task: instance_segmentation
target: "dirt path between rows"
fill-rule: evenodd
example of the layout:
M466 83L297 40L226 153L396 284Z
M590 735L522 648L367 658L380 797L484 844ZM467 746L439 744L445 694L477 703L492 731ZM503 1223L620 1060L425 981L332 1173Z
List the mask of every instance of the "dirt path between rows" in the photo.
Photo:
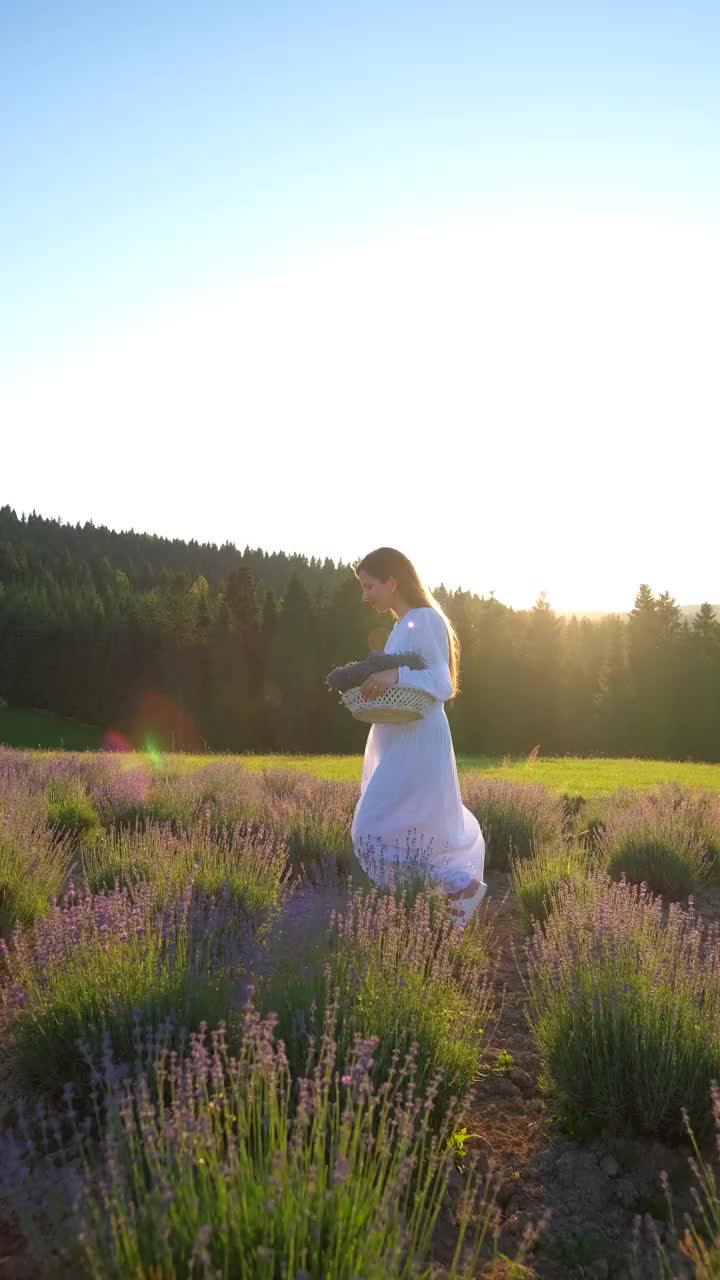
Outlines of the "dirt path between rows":
M523 933L507 873L487 871L488 893L481 909L494 932L495 994L500 1011L488 1067L475 1087L465 1123L482 1149L482 1163L492 1157L502 1178L496 1202L502 1211L501 1249L512 1257L525 1229L545 1219L527 1274L542 1280L581 1280L649 1280L657 1274L652 1231L644 1215L652 1216L655 1231L669 1241L665 1201L660 1189L660 1171L670 1171L676 1222L683 1222L683 1212L692 1208L688 1188L687 1147L671 1149L656 1141L613 1141L578 1142L560 1132L550 1119L538 1081L540 1062L526 1020L528 997ZM637 1214L644 1218L633 1270L633 1240ZM493 1068L502 1049L512 1056L512 1065L503 1069Z

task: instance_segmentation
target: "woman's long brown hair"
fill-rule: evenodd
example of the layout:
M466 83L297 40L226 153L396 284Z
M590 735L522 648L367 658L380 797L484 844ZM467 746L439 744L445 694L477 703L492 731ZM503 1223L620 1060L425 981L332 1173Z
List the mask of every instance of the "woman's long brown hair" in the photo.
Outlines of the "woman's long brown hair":
M427 606L431 607L443 618L448 634L449 666L453 687L453 698L460 690L459 678L460 666L460 642L452 624L439 603L419 576L412 562L398 550L388 547L381 547L369 553L353 567L356 577L361 570L384 583L391 577L396 578L400 595L411 608Z

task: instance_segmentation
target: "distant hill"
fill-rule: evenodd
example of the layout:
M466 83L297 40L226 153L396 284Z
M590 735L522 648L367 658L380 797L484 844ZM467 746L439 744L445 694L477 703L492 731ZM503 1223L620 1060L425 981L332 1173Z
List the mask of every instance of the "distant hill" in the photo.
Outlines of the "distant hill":
M555 609L552 611L559 617L569 619L574 616L579 620L586 619L593 622L598 621L610 615L610 611L565 610ZM625 617L628 615L623 613L618 616Z
M202 575L213 590L222 589L231 573L243 567L251 569L262 590L272 589L277 600L282 598L294 573L312 594L321 588L331 591L339 580L350 572L340 559L336 564L329 558L309 557L301 553L269 552L247 545L242 552L232 541L219 545L126 530L116 531L90 521L74 524L34 513L21 517L8 505L0 506L0 583L4 572L11 573L18 549L23 563L27 552L34 564L52 565L84 561L99 580L105 572L122 571L133 588L167 587L175 574L188 574L194 579Z
M554 610L559 617L568 618L575 616L579 619L587 619L594 622L609 616L613 611L608 611ZM698 612L701 606L700 604L678 606L682 615L690 621ZM710 605L717 615L718 620L720 620L720 603ZM619 614L620 617L625 618L629 617L629 611Z
M694 605L685 605L679 606L683 615L690 619L695 616L701 607L698 603ZM711 605L711 607L715 612L720 621L720 604L716 603Z
M0 506L0 584L24 565L26 570L60 565L60 574L71 575L71 566L82 562L99 585L116 571L125 574L131 587L140 591L156 587L167 589L176 575L203 576L212 590L222 590L232 572L242 568L250 569L263 592L271 589L277 601L282 599L293 574L313 596L319 591L330 592L351 573L351 564L294 552L270 552L246 545L243 551L230 541L220 545L127 530L119 531L88 521L74 524L34 513L20 516L8 505ZM626 619L628 612L552 609L558 618L585 618L595 623L613 613ZM682 614L690 620L701 606L695 604L680 606ZM473 591L463 593L478 602L481 598ZM720 603L712 606L720 620ZM447 590L443 582L437 590Z

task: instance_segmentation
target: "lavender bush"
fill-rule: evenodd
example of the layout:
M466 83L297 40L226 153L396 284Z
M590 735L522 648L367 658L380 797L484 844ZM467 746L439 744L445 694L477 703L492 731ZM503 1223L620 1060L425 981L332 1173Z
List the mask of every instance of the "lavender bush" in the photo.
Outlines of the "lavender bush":
M562 797L551 792L542 783L526 783L462 775L461 781L463 801L479 821L486 842L487 865L503 869L508 869L511 853L517 858L528 857L536 845L556 843L562 840L564 821L564 805Z
M27 750L13 749L0 744L0 778L4 779L6 783L13 781L28 781L28 777L33 767L34 759L34 752Z
M9 936L17 921L27 926L38 916L48 911L53 897L62 891L69 861L69 837L57 835L48 830L44 805L41 798L33 794L26 780L14 772L0 775L0 936Z
M620 787L613 794L598 796L583 802L576 814L572 827L571 834L581 845L592 848L596 839L605 829L613 815L634 805L640 797L640 793L628 788Z
M77 894L72 883L65 898L29 930L18 925L9 944L0 941L0 1001L11 1020L11 1055L21 1081L27 1088L55 1091L67 1081L83 1076L84 1057L78 1044L97 1045L106 1029L117 1054L130 1053L137 1017L157 1023L168 1017L193 1029L211 1015L217 1020L227 1014L233 975L242 962L247 935L226 902L200 899L189 884L180 898L155 911L155 889L151 883L94 894L87 890Z
M319 779L306 772L289 768L264 769L260 775L233 761L212 761L201 768L186 772L166 768L155 772L134 757L119 755L50 756L19 762L20 753L8 753L15 776L26 775L29 787L46 800L53 829L68 831L78 844L95 845L105 831L163 825L176 834L204 823L222 841L224 830L241 827L285 845L294 873L345 875L357 869L351 845L350 827L358 796L357 783Z
M130 816L146 822L169 824L175 830L190 827L204 817L216 828L262 819L262 790L258 778L238 764L219 761L185 773L161 773L152 775L143 801ZM142 780L138 778L134 784L139 792L142 788Z
M52 783L47 791L48 823L51 829L58 834L67 835L75 842L90 844L98 837L101 827L100 821L86 787L79 779L70 779Z
M223 895L261 925L280 907L288 879L287 851L283 843L272 839L261 829L254 832L241 825L214 832L206 819L195 823L186 830L173 828L171 824L148 823L106 832L93 848L82 853L81 864L83 875L92 891L109 890L117 883L128 886L151 880L155 890L155 906L160 908L173 896L177 897L191 878L197 891L206 895Z
M685 910L624 881L617 884L598 871L587 878L560 886L553 895L553 906L543 926L536 925L527 949L530 968L530 1026L544 1064L542 1081L560 1122L579 1134L607 1128L617 1131L625 1129L666 1137L677 1132L683 1105L697 1129L706 1123L706 1096L711 1080L720 1073L720 924L703 924L692 906Z
M358 786L351 782L319 779L306 772L291 768L263 769L261 776L248 773L238 788L237 780L230 779L219 789L213 812L223 821L236 820L241 811L248 822L267 831L277 840L284 841L293 873L334 878L348 874L354 867L350 836L351 821L358 796Z
M382 1079L392 1076L395 1050L404 1055L414 1042L418 1048L418 1082L423 1085L442 1071L441 1099L444 1105L452 1095L464 1097L476 1076L489 1039L488 1024L493 1021L491 987L485 975L487 961L474 930L457 929L449 903L442 897L419 896L411 908L389 894L353 892L345 912L332 915L326 948L304 964L296 952L279 964L262 989L263 1006L279 1012L281 1029L292 1064L300 1071L306 1036L322 1022L323 1011L337 1002L337 1033L341 1054L348 1052L355 1035L379 1037L378 1071Z
M684 787L674 782L665 782L648 795L648 799L662 812L672 807L694 837L705 847L705 867L703 872L715 878L720 877L720 794L709 789Z
M654 814L663 819L673 821L701 841L705 848L705 858L711 875L720 872L720 795L706 788L684 786L674 781L666 781L642 793L621 787L611 795L596 797L584 803L575 820L573 833L585 846L592 847L608 826L617 826L637 811L643 814Z
M290 768L265 769L259 776L233 763L216 762L186 777L154 784L146 810L147 820L170 822L175 829L195 825L202 819L215 831L242 825L284 844L294 873L316 874L325 871L335 876L347 874L353 866L350 836L350 826L358 795L357 784L348 782L322 780L302 771Z
M266 794L262 777L234 761L214 761L193 772L183 783L185 803L194 798L194 814L203 816L214 830L245 825L249 827L266 828L265 816Z
M224 820L230 815L234 818L233 806L238 806L242 812L248 804L251 809L260 802L263 791L262 776L235 761L216 760L205 765L193 775L200 790L201 798L204 806L208 806Z
M560 885L574 881L586 875L590 866L588 859L578 852L576 847L561 844L538 847L529 858L511 858L512 885L517 898L524 929L528 933L532 931L535 923L544 921L552 905L556 891Z
M99 753L39 753L7 750L0 753L0 775L24 779L29 788L51 808L50 820L62 823L66 815L68 827L97 826L98 822L108 825L116 821L133 821L143 809L148 799L151 782L151 773L148 767L134 756ZM80 809L76 822L72 811L75 804Z
M101 823L107 828L117 825L129 825L135 823L147 811L152 789L152 775L145 765L136 766L128 763L123 757L117 758L109 757L88 784L88 792Z
M188 827L194 824L202 814L204 807L198 780L192 772L181 776L159 775L153 777L150 789L142 814L146 821L168 824L175 829Z
M608 817L605 828L596 838L594 848L598 857L614 880L623 876L637 884L645 882L650 889L672 899L687 897L710 872L707 848L698 832L698 814L685 800L675 804L672 791L641 796L631 805L615 810Z
M99 820L106 826L135 823L139 818L187 825L196 818L202 806L203 795L197 779L202 770L184 771L180 767L163 761L162 765L150 766L143 757L132 754L84 753L73 758L53 757L36 765L32 772L33 783L46 794L52 790L79 786L87 793Z
M354 860L350 833L353 812L357 801L357 787L352 783L322 781L306 793L301 801L277 798L267 803L263 813L263 821L275 835L286 840L290 862L296 873L317 876L345 876L354 869Z
M320 780L307 771L287 766L279 766L270 768L264 768L260 776L265 796L302 802L313 791Z
M61 787L66 784L79 783L87 787L105 766L106 757L101 754L81 752L34 752L16 751L15 755L26 758L27 777L37 791L45 795L54 786Z
M52 1126L44 1125L55 1166L48 1177L42 1150L28 1144L29 1129L6 1137L0 1178L42 1267L51 1261L48 1242L59 1239L70 1274L117 1280L133 1275L175 1280L188 1276L262 1280L332 1276L333 1280L408 1280L430 1276L429 1252L453 1163L451 1139L459 1117L453 1108L433 1132L438 1080L419 1090L415 1054L394 1058L393 1073L378 1086L374 1079L378 1040L356 1038L346 1059L339 1056L331 1009L305 1076L293 1080L282 1044L273 1039L274 1018L262 1019L247 1005L238 1055L229 1054L222 1024L208 1036L205 1027L193 1036L189 1054L179 1059L160 1041L154 1051L150 1070L137 1072L120 1086L109 1058L97 1086L99 1125L105 1136L99 1157L74 1113L71 1094L68 1114L75 1141L57 1151ZM482 1253L493 1252L494 1219L492 1187L480 1198L476 1173L470 1169L456 1212L457 1245L444 1275L450 1280L476 1275Z
M696 831L698 837L705 849L705 864L708 878L716 881L720 879L720 804L716 804L712 809L708 809L698 820Z
M675 780L667 779L642 793L646 798L660 807L689 808L699 811L716 806L719 799L718 793L707 788L684 785Z

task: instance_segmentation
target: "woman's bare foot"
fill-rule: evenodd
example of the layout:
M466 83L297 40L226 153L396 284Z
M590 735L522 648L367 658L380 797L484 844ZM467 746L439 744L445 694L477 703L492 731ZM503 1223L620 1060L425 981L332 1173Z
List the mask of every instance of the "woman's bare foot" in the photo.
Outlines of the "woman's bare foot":
M461 906L451 908L452 915L456 918L457 926L462 928L468 922L483 895L478 896L482 882L476 879L471 881L465 889L453 892L447 895L450 902L463 902L477 898L477 901L472 904L467 911Z
M473 879L465 889L456 891L452 893L448 894L448 898L452 901L469 898L473 898L480 888L480 881Z

